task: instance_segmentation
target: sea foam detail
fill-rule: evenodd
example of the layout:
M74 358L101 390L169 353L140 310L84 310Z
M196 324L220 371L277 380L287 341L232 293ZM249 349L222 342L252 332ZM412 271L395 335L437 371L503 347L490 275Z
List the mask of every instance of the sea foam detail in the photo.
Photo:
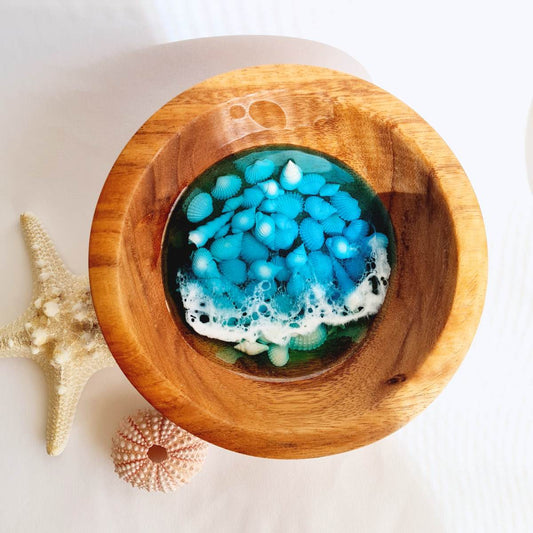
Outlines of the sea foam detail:
M357 199L350 194L350 177L346 171L333 172L325 160L302 157L295 151L286 151L291 156L284 159L277 153L268 158L259 151L256 157L246 156L247 166L236 164L231 174L220 175L211 188L193 189L194 199L182 203L190 225L188 240L192 249L188 260L178 269L176 282L186 322L200 335L232 343L235 349L251 357L262 357L277 367L289 364L292 350L302 351L315 350L325 343L332 329L375 315L384 301L391 271L388 254L389 242L386 235L376 231L372 223L361 218L362 210ZM301 160L307 166L303 170L294 160Z

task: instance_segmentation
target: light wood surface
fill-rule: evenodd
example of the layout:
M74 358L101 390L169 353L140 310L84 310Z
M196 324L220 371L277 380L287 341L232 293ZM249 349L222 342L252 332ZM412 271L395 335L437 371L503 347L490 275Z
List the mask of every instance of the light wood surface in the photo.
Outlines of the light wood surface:
M337 453L368 444L393 432L426 407L446 385L467 352L479 320L485 293L487 269L486 239L481 214L472 188L456 158L435 131L412 110L390 94L365 81L329 69L292 65L271 65L230 72L205 81L173 99L147 121L124 148L109 175L97 205L92 228L89 258L91 289L100 325L112 352L127 377L146 399L173 421L207 441L243 453L268 457L299 458ZM177 327L166 301L161 270L161 244L167 219L177 196L195 177L222 158L240 150L267 144L293 144L326 152L350 166L372 185L389 211L397 239L397 261L385 303L362 347L322 373L301 379L274 382L241 375L203 355L201 341L185 327Z

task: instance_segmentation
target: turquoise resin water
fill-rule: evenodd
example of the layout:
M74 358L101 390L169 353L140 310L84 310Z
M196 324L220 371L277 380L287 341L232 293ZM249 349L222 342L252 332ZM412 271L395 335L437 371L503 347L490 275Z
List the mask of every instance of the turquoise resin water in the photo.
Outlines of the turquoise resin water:
M267 147L237 154L218 163L202 174L180 197L170 219L165 240L166 260L164 267L168 289L181 316L195 332L214 341L220 357L237 365L282 366L290 367L315 358L330 359L349 343L359 342L384 300L394 256L393 232L389 217L380 200L365 182L341 163L323 154L293 147Z

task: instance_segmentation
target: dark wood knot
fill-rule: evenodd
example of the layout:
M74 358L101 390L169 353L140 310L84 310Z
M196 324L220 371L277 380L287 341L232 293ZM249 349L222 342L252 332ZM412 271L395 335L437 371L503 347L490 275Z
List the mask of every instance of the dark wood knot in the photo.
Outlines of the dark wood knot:
M388 385L395 385L403 382L407 379L406 375L401 373L402 374L397 374L386 381L387 386Z

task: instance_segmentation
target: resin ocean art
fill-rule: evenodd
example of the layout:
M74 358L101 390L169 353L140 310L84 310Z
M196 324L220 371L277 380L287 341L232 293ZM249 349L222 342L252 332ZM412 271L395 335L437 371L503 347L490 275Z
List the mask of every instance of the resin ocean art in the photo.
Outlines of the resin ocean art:
M240 357L262 358L263 363L281 367L303 358L296 353L306 352L321 357L319 349L332 339L347 335L360 339L385 299L393 258L392 227L385 209L376 195L363 180L340 163L320 154L290 147L285 149L262 149L237 155L212 167L184 191L176 205L169 224L167 258L169 287L176 304L187 324L199 335L229 343L235 353L232 363Z

